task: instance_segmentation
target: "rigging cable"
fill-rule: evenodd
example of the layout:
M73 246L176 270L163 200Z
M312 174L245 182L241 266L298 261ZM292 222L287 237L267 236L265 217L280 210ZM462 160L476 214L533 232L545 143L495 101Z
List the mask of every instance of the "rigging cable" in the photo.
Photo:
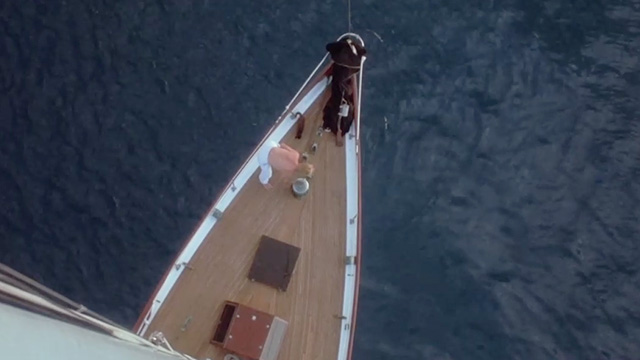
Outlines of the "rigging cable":
M351 0L347 0L348 2L348 32L351 32L352 27L351 20Z

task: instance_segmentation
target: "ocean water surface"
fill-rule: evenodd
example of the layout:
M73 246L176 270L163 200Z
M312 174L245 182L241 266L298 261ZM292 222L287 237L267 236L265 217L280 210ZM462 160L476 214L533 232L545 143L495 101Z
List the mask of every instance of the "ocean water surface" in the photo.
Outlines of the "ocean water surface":
M394 1L354 0L351 5L353 30L363 35L368 47L363 105L363 266L354 359L640 359L640 273L638 240L640 235L640 1ZM132 326L159 279L199 219L324 54L324 45L348 29L346 1L306 2L194 1L26 1L0 3L0 261L127 327Z

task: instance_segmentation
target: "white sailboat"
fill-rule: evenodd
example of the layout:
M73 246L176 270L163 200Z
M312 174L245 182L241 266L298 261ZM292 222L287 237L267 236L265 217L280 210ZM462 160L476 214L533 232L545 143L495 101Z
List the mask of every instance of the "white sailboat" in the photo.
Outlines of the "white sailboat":
M44 297L40 285L25 286L19 275L3 276L0 283L0 295L5 300L0 306L0 341L10 358L47 359L233 359L275 360L328 359L345 360L351 357L356 318L361 250L361 159L360 132L364 43L358 34L346 33L326 49L339 49L326 54L271 128L213 203L166 272L131 332L67 301L52 300L50 289ZM300 162L314 164L314 173L273 184L273 189L265 189L261 174L265 169L272 170L265 154L278 144L300 154Z

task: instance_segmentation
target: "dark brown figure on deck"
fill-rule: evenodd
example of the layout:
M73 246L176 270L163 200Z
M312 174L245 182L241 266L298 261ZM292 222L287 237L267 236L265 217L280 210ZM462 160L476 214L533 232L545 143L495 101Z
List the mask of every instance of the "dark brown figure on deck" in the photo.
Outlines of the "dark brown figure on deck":
M354 76L360 70L362 57L366 54L366 49L349 39L344 39L339 41L327 44L326 49L330 54L333 61L331 89L331 95L323 111L323 128L328 129L336 135L336 142L340 147L343 143L343 137L349 130L353 121L354 113L354 101L353 92ZM340 116L341 106L348 105L348 111Z
M301 139L305 126L306 119L302 113L298 112L293 115L299 120L297 122L297 126L295 138L297 139Z

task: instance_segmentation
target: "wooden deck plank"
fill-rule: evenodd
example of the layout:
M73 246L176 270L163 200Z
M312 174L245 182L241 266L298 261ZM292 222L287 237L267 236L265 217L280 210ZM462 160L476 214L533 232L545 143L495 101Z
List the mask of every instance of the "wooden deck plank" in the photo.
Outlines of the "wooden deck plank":
M316 139L316 131L322 120L322 109L327 93L306 112L307 123L302 139L294 139L295 125L282 141L301 152L309 151L311 144L318 139L319 149L309 160L316 168L309 195L299 201L290 194L290 188L279 182L272 191L268 191L257 181L257 172L242 189L209 234L189 264L193 268L183 273L150 325L148 333L161 330L175 349L199 358L222 359L226 351L209 343L224 301L231 300L279 316L290 323L278 359L337 359L344 281L346 210L345 161L344 148L335 146L333 135L325 133ZM260 239L263 234L299 247L301 252L287 291L282 293L270 287L247 279L247 275ZM182 328L188 322L187 329Z

